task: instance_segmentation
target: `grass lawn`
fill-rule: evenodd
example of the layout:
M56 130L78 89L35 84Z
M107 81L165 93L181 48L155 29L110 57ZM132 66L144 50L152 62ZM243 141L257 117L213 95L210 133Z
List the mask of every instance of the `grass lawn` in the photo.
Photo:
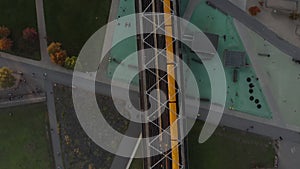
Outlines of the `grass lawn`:
M218 128L214 134L208 141L203 144L199 144L197 141L203 124L202 122L197 122L190 133L188 137L189 155L189 164L191 169L196 169L200 168L203 169L246 169L255 168L255 166L263 167L267 168L273 166L273 160L275 155L275 151L272 144L272 140L264 137L229 128Z
M1 169L33 169L37 168L44 169L48 169L53 168L52 162L52 158L49 139L46 133L47 117L47 112L45 104L35 104L33 105L29 105L17 107L10 108L0 109L0 166ZM13 112L12 116L8 115Z
M68 54L78 56L79 53L84 44L94 32L95 32L104 25L106 24L108 19L110 6L110 0L88 0L90 1L82 0L44 0L44 4L46 21L47 30L48 42L57 41L62 43L64 49L67 50Z
M37 31L37 24L35 4L35 0L1 0L0 3L0 26L4 25L10 29L12 34L9 38L11 38L14 42L12 50L8 52L14 54L21 56L37 60L40 60L39 42L38 41L32 45L30 45L27 43L22 41L22 31L27 27L32 27L36 29Z

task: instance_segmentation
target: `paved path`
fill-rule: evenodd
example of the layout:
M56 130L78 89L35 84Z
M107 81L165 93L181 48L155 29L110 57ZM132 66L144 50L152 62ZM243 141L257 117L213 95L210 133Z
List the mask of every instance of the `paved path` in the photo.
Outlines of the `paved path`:
M53 93L53 86L51 82L52 81L45 80L45 87L47 98L48 115L49 117L50 131L52 144L53 154L55 162L56 168L64 169L62 168L64 168L61 150L60 137L58 131L58 126L56 114L55 103Z
M266 97L266 100L271 110L272 114L272 120L278 124L282 125L284 127L285 123L282 116L273 93L270 88L270 80L263 74L263 70L259 67L259 63L257 59L257 52L253 49L255 49L255 46L252 41L248 31L247 27L238 21L234 20L235 25L238 32L244 45L246 51L251 61L253 67L257 76L258 78L259 76L259 82L263 92ZM246 6L246 2L238 1L234 1L233 3L241 9L245 9Z
M262 135L277 139L281 137L285 140L292 141L290 142L300 143L300 134L299 130L298 130L284 126L278 124L272 120L270 120L250 115L240 112L234 110L224 109L224 111L220 124L226 126L246 131L248 128L250 133L251 132ZM207 102L201 102L200 107L198 120L206 120L208 111L210 104ZM186 105L185 111L188 113L195 109L193 104L194 102L189 99L185 99ZM187 115L188 117L192 117L188 114ZM253 125L253 129L249 129L252 127Z
M0 108L4 108L16 106L30 104L44 102L46 101L46 99L45 95L38 95L38 96L34 94L30 94L32 95L27 95L23 96L23 98L22 99L14 100L2 101L0 100L1 101L0 104Z
M0 63L9 67L15 70L21 71L25 74L30 75L34 72L34 78L42 80L44 78L43 74L47 72L47 79L55 83L59 83L68 86L72 86L72 80L73 76L71 71L64 69L65 68L56 67L56 65L52 66L45 66L39 62L20 57L5 53L0 52ZM91 91L91 87L95 86L96 93L102 94L107 96L111 96L111 84L107 81L98 81L97 80L95 84L86 73L82 73L77 77L80 81L77 87L90 91ZM113 88L116 90L117 98L123 98L120 96L124 96L128 94L128 91L124 89L122 84ZM135 95L132 99L139 100L138 88L132 88L134 89L131 94Z
M233 17L255 32L266 40L268 41L283 52L295 59L300 61L300 48L297 47L292 44L291 44L280 37L264 25L258 21L253 17L249 15L241 9L230 2L231 1L225 0L221 0L223 1L217 0L208 0L213 6L217 8L221 11Z
M249 34L249 31L244 25L237 21L235 21L236 28L240 35L247 52L250 58L254 68L256 71L258 78L259 76L261 86L263 90L269 105L271 107L273 114L273 118L275 122L276 120L278 124L283 122L283 119L278 107L275 99L272 92L271 91L269 86L270 80L268 76L269 75L264 74L262 69L259 65L259 61L257 57L256 58L257 54L255 50L255 47L251 38L251 34ZM300 144L300 143L296 143L291 141L283 140L284 141L280 141L278 153L279 161L279 168L282 169L297 169L296 165L297 166L300 166L299 156ZM247 1L236 1L232 0L232 2L243 10L247 9L246 6Z
M64 169L63 161L61 153L62 152L60 144L60 139L59 134L57 130L58 122L57 122L55 105L54 100L52 82L47 80L48 79L44 79L45 84L45 88L47 99L48 113L49 117L49 121L52 144L53 154L56 168ZM41 59L42 65L58 66L51 63L50 58L48 54L47 47L47 39L46 26L45 21L43 0L35 0L36 6L37 20L39 36L40 48Z
M38 29L40 45L41 61L44 63L51 63L47 50L47 40L46 27L45 22L44 11L43 0L35 0L36 7L37 19Z
M196 8L200 2L202 0L189 0L189 1L184 14L183 13L183 18L187 20L188 21L190 20Z
M279 146L279 150L278 154L279 158L279 169L299 169L300 163L300 159L299 161L300 155L300 146L299 142L298 144L293 142L282 140L284 141L280 141Z

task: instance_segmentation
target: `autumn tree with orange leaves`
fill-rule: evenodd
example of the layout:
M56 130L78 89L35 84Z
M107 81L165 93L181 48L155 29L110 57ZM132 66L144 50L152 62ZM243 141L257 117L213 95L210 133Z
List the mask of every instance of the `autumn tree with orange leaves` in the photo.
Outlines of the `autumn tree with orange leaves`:
M57 42L52 42L48 47L48 52L50 56L52 62L53 62L59 65L63 66L67 57L67 52L61 48L61 43Z
M10 50L13 44L13 41L7 37L11 34L11 33L9 29L8 28L4 26L0 26L0 50L5 51L6 51Z
M51 61L61 66L63 66L67 57L67 52L64 50L60 50L62 51L59 51L55 53L50 54Z
M58 42L52 42L48 47L47 49L49 54L50 55L54 53L58 52L62 50L61 48L62 44Z
M6 51L10 50L13 44L13 41L7 38L4 38L0 39L0 50Z

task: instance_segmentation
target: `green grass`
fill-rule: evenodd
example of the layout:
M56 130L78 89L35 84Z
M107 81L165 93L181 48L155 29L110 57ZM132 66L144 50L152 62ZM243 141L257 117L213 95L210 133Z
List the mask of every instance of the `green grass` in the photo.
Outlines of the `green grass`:
M218 128L214 134L208 141L203 144L199 144L197 140L203 125L203 122L196 122L192 130L189 134L188 138L189 156L189 161L190 169L246 169L255 168L255 166L264 167L273 167L273 160L275 155L275 151L272 144L272 140L264 137L229 128Z
M106 24L108 19L110 6L110 0L88 0L90 1L82 0L44 0L44 4L46 21L47 30L48 42L57 41L62 42L63 48L67 50L68 54L78 56L79 53L84 44L94 32L95 32L104 25Z
M47 121L46 106L43 104L36 104L30 105L10 108L0 109L0 169L48 169L53 168L50 147L49 138L47 137L46 130ZM8 115L13 112L12 116Z
M10 37L14 42L14 44L12 50L8 52L10 53L37 60L40 60L40 56L39 47L38 41L35 45L29 47L27 43L22 42L22 30L27 27L32 27L36 29L37 31L37 23L35 5L35 0L1 0L0 3L0 26L4 25L10 29L12 33ZM33 51L29 51L28 47L29 48L32 48Z

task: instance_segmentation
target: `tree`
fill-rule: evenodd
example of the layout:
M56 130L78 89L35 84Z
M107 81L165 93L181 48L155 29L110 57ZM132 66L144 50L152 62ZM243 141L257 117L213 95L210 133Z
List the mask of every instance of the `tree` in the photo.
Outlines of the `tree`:
M16 80L14 76L12 74L12 70L10 70L10 69L6 67L2 67L1 69L0 67L0 86L1 88L5 88L12 87L14 84Z
M24 35L22 36L24 40L31 42L35 42L38 38L38 34L35 28L32 28L28 27L24 29L22 33Z
M6 51L11 49L12 45L13 45L13 41L7 38L3 38L1 39L0 40L0 50Z
M11 33L9 29L8 28L4 26L0 26L0 38L7 38L10 34Z
M67 57L67 52L64 50L60 50L60 51L53 53L50 54L51 61L61 66L63 66Z
M52 42L48 47L47 49L50 56L52 55L50 54L53 54L62 50L61 47L62 44L58 42Z
M77 57L73 56L71 57L67 57L64 64L64 67L68 69L74 69L76 63Z
M39 46L38 35L37 31L33 28L27 27L22 32L22 38L19 38L17 42L15 43L18 45L18 49L22 52L30 54L34 54L35 52L39 50Z
M248 9L248 10L251 16L255 16L259 13L261 12L260 8L256 6L253 6Z

